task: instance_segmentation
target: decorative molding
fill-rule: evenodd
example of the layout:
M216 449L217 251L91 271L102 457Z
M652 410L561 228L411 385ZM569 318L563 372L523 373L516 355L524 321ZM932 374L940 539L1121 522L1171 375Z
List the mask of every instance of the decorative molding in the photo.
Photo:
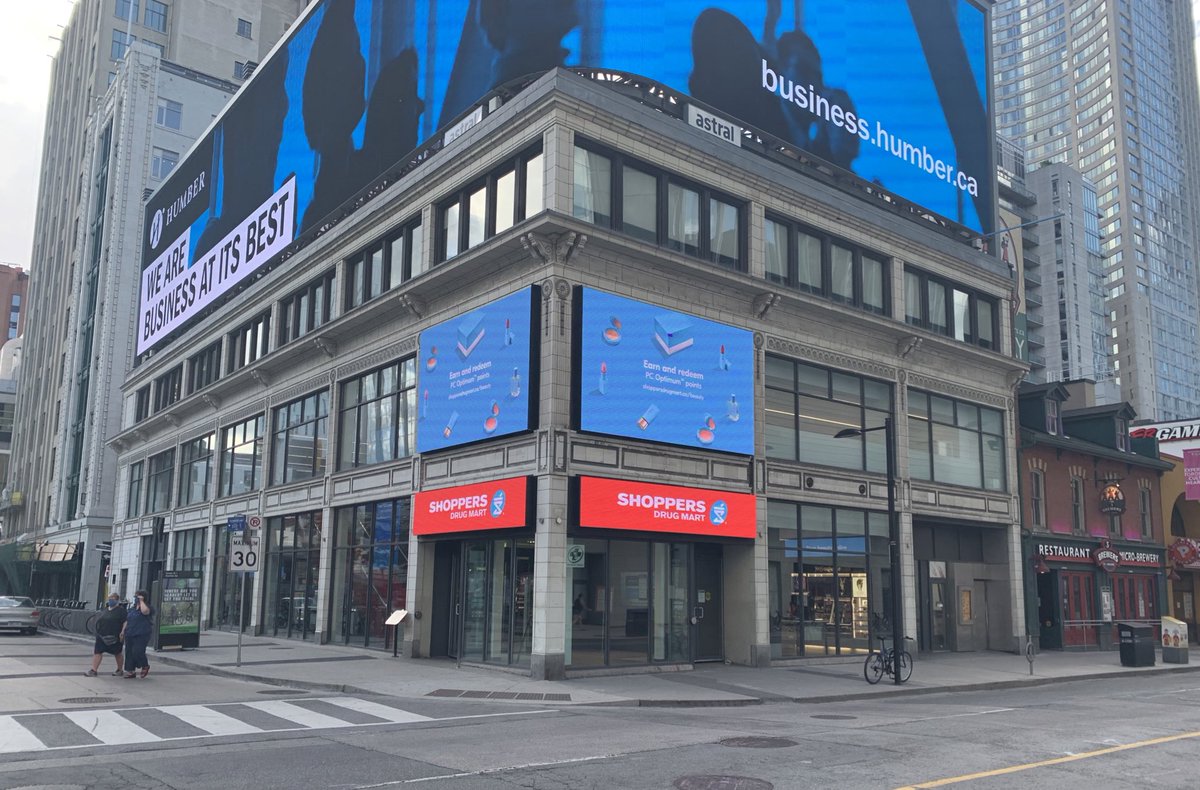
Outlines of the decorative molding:
M178 415L174 413L166 413L163 418L168 424L174 428L177 428L181 425L181 421Z
M588 239L586 234L570 231L562 234L543 235L531 232L524 234L519 237L523 247L534 260L544 264L568 266L573 259L584 247Z
M782 353L800 360L814 362L840 369L850 369L888 380L895 380L897 376L897 369L892 367L860 359L798 343L784 340L773 336L767 336L767 350Z
M1000 394L992 393L948 382L943 379L936 379L922 374L909 372L909 386L926 390L935 394L942 394L954 396L973 401L985 403L1001 409L1005 408L1006 402L1006 397Z
M266 400L262 399L254 402L247 406L224 415L221 419L222 424L227 427L231 425L237 424L264 414L267 404Z
M915 335L911 335L898 340L896 346L897 353L901 360L906 359L920 347L923 342L923 338Z
M271 381L269 377L261 371L257 370L252 370L249 375L252 379L265 389L270 387Z
M335 373L335 379L343 379L357 373L381 366L391 361L395 361L406 354L415 352L417 347L417 340L414 336L399 342L394 343L336 368Z
M219 411L222 404L221 400L210 394L201 394L201 400L208 406L215 411Z
M774 292L761 292L754 297L751 304L753 315L760 320L764 319L769 309L781 299L780 295Z
M572 290L571 283L563 279L556 279L554 282L554 287L557 297L562 300L566 300L570 297Z
M333 358L336 356L338 348L337 343L330 339L322 337L315 337L312 341L312 345L328 357Z
M322 374L308 379L287 389L274 393L270 396L269 401L272 406L287 403L303 395L311 394L317 390L328 389L330 385L326 375Z
M428 306L425 300L410 292L401 295L398 301L403 306L409 310L419 319L423 319L428 312Z

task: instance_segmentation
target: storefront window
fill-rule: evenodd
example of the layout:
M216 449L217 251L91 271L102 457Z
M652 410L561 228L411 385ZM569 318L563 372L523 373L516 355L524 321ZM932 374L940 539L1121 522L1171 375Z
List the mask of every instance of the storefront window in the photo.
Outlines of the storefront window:
M265 431L265 419L261 414L240 423L221 429L221 439L219 496L233 496L256 490L261 486L263 473L263 435Z
M605 662L604 641L604 632L607 610L607 541L571 539L571 543L582 548L584 555L583 565L574 567L571 572L570 586L571 608L571 626L568 630L568 652L566 660L569 665L576 667L603 666Z
M172 563L172 570L205 572L207 528L202 527L195 529L185 530L175 533Z
M393 628L384 624L391 612L406 607L407 598L408 545L410 499L404 498L337 509L335 513L335 543L331 595L331 639L349 644L392 649Z
M243 579L245 574L229 572L228 567L230 533L226 529L220 528L215 537L211 617L211 626L218 629L233 631L249 626L251 617L250 610L250 595L243 596ZM247 579L246 590L250 586Z
M344 382L341 387L341 408L339 420L339 469L345 469L409 457L415 451L416 389L415 359L410 358Z
M323 475L325 471L329 393L323 390L280 407L274 410L271 484L276 485L310 479Z
M206 501L209 496L209 487L213 450L213 436L211 433L185 443L181 447L181 463L179 487L179 506Z
M264 592L264 632L277 636L310 639L315 635L317 622L316 604L320 577L319 559L322 530L322 517L320 511L270 518L267 527L267 547Z
M909 392L909 468L913 478L988 490L1006 491L1003 414L998 410L914 390Z

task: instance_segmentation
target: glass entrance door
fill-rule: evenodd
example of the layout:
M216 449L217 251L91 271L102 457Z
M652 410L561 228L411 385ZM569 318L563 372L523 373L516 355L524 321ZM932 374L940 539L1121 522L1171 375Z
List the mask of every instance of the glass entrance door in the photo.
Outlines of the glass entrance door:
M947 601L947 585L945 579L931 579L929 587L930 591L930 650L935 651L945 651L949 649L948 640Z
M723 618L722 551L720 546L711 544L694 544L693 549L693 576L695 592L693 598L693 661L723 661Z

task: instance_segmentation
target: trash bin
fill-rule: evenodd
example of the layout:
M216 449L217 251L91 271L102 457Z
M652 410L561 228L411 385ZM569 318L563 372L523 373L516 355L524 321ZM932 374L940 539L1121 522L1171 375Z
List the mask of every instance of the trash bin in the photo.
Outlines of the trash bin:
M1162 659L1164 663L1189 664L1188 645L1188 632L1186 623L1175 618L1164 615L1161 619L1162 651Z
M1155 666L1155 647L1154 632L1152 626L1129 623L1117 623L1121 665L1129 667Z

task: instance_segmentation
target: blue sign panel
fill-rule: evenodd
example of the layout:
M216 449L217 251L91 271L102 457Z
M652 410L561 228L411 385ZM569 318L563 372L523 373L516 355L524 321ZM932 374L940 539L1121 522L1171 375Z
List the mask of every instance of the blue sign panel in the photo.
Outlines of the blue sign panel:
M417 449L426 452L530 429L530 378L533 347L531 343L533 298L531 289L525 289L425 330L420 336L418 366L418 408Z
M753 341L752 332L585 287L582 298L579 383L580 430L752 455L754 450L753 365Z
M475 0L320 0L313 4L146 205L136 352L144 353L209 310L257 269L271 265L292 241L321 227L380 177L465 116L493 88L558 67L585 67L633 73L694 98L733 123L746 125L985 235L993 229L995 209L987 13L981 0L806 0L802 3L726 0L710 2L621 0L479 2Z

